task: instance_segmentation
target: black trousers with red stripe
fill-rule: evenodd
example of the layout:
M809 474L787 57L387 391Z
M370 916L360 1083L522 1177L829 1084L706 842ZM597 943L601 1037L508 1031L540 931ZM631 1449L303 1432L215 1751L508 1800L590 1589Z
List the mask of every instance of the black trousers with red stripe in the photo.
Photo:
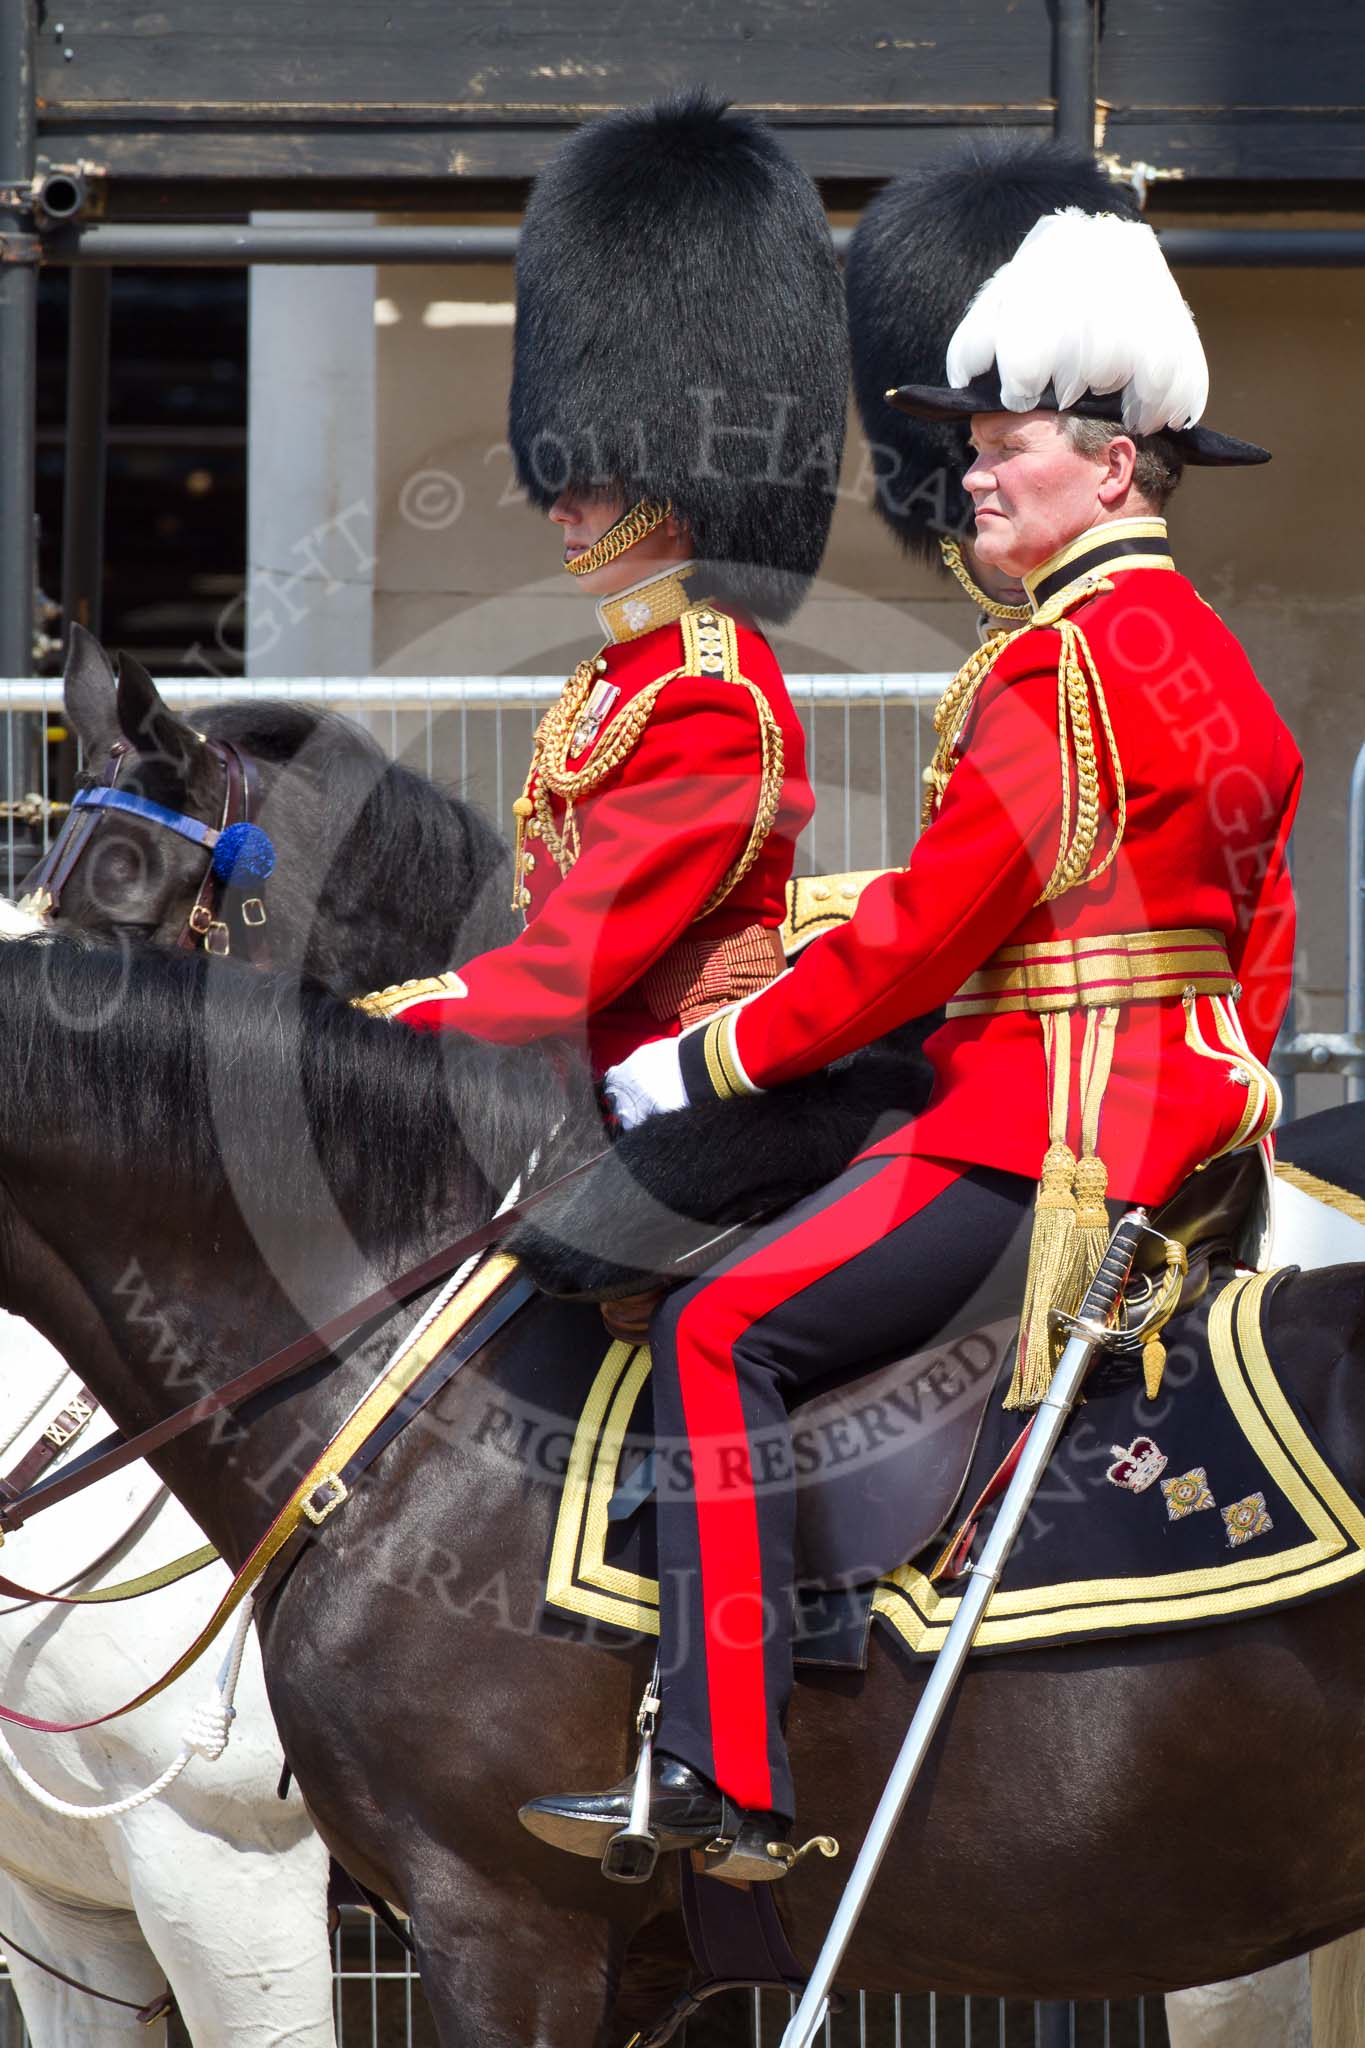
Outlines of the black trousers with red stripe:
M1011 1174L908 1155L863 1161L770 1226L723 1266L668 1299L653 1324L655 1428L660 1451L659 1540L662 1698L659 1747L709 1776L740 1806L794 1818L794 1798L782 1727L792 1681L791 1615L796 1509L794 1456L787 1409L804 1384L847 1377L1015 1312L1022 1289L1036 1184Z

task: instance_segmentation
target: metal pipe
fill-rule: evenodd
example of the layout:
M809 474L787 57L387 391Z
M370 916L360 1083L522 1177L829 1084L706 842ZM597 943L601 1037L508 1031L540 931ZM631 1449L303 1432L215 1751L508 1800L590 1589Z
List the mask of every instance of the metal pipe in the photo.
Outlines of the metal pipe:
M0 433L4 436L0 451L0 670L25 671L32 665L35 577L34 522L34 453L36 393L36 316L37 258L32 217L21 194L34 176L36 133L34 90L34 0L10 0L0 8L0 241Z
M1056 141L1091 152L1094 148L1097 71L1097 18L1094 0L1053 0L1053 66L1055 101L1054 134Z
M516 227L405 227L164 225L114 224L68 230L43 238L43 263L69 268L134 264L145 267L229 267L262 263L305 264L452 264L514 261L520 234ZM1171 264L1213 267L1339 267L1365 264L1365 229L1172 228L1159 231L1162 246ZM837 227L832 238L840 254L846 251L852 230Z
M1160 243L1169 263L1176 266L1231 267L1345 267L1365 264L1365 229L1279 229L1169 228L1158 231Z
M1348 938L1346 1004L1346 1031L1349 1036L1365 1033L1365 745L1356 757L1351 781L1348 818ZM1346 1078L1346 1098L1349 1103L1365 1100L1365 1077L1357 1075Z
M76 269L70 277L61 601L65 636L69 642L70 627L77 621L98 636L101 627L104 524L106 486L111 270L104 268Z
M126 264L185 267L264 263L283 264L465 263L514 260L520 232L516 227L238 224L94 225L55 233L44 239L44 261L55 264Z
M262 700L403 713L465 709L472 711L534 709L557 700L565 688L562 676L513 676L334 678L272 678L228 676L169 680L157 684L161 695L173 708L184 709L216 702ZM945 672L891 675L789 674L786 681L796 708L936 703L951 679ZM0 712L45 712L61 704L60 677L0 679Z

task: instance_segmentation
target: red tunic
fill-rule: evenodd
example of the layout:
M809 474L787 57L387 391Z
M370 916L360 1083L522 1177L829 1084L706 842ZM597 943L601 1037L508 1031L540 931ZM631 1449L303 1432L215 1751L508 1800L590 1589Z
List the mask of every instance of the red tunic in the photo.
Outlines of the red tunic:
M1090 596L1067 614L1086 636L1105 692L1127 793L1127 826L1115 862L1097 879L1040 904L1057 853L1062 817L1056 628L1036 628L1008 644L977 696L938 815L920 836L908 867L870 885L850 923L811 942L788 974L724 1019L732 1070L757 1090L791 1080L946 1002L1001 946L1198 927L1221 935L1244 988L1239 1014L1253 1053L1265 1060L1287 1006L1293 957L1294 905L1285 852L1302 776L1299 752L1234 637L1175 570L1109 564L1113 588ZM1245 1073L1224 1050L1213 1061L1188 1045L1185 1007L1178 998L1122 1007L1098 1145L1114 1197L1155 1203L1233 1138L1248 1102ZM873 1147L1036 1175L1048 1140L1045 1061L1039 1016L1025 1012L953 1018L926 1041L937 1080L927 1110ZM1100 855L1113 837L1113 786L1102 781ZM1212 1005L1201 996L1194 1011L1204 1039L1220 1046Z
M764 694L783 735L784 771L776 816L755 862L724 900L704 917L698 915L748 842L762 787L759 713L748 690L734 681L688 674L666 683L633 749L599 786L575 803L579 856L564 876L540 836L529 837L527 927L516 939L460 968L458 980L466 989L403 1006L402 1020L419 1028L452 1029L505 1044L556 1036L586 1043L596 1072L623 1059L642 1042L679 1031L677 1009L662 1008L658 976L643 990L641 980L682 941L715 940L759 924L775 932L782 926L796 839L815 804L805 769L804 736L774 654L761 633L736 621L738 670ZM683 632L677 622L603 649L598 661L601 680L621 691L597 734L567 760L570 771L588 763L644 688L684 662ZM565 806L550 795L555 824L562 829Z

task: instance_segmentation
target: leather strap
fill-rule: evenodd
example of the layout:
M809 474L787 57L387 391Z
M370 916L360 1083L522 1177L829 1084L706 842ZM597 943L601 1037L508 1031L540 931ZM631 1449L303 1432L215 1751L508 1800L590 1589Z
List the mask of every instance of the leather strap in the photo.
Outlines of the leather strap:
M240 1406L258 1394L324 1359L350 1336L445 1279L470 1257L494 1244L543 1201L609 1155L607 1147L423 1261L392 1283L377 1289L324 1324L304 1334L243 1373L132 1438L108 1442L86 1452L65 1471L18 1498L0 1503L0 1532L13 1532L36 1514L168 1444L211 1416Z
M25 892L20 901L20 908L31 908L39 914L51 914L59 905L62 891L83 854L101 819L101 813L96 807L70 810L60 831L45 855L26 879ZM111 745L100 780L100 787L114 788L125 761L134 750L131 742L120 738Z
M71 1399L50 1421L32 1447L9 1472L0 1478L0 1502L17 1497L33 1485L76 1437L83 1433L99 1410L99 1404L88 1388L80 1384Z
M102 1725L131 1713L165 1690L194 1665L242 1602L260 1588L271 1566L297 1539L304 1520L317 1528L348 1496L342 1475L354 1457L446 1348L456 1353L453 1371L472 1357L524 1299L531 1282L512 1278L516 1262L501 1255L475 1270L433 1323L424 1321L338 1429L256 1543L193 1642L162 1675L113 1710L73 1723L56 1722L0 1705L0 1722L38 1732L67 1734Z
M167 2018L176 2010L174 1996L169 1988L148 2004L140 2006L134 2001L100 1990L69 1975L53 1964L47 1962L23 1946L4 1930L0 1930L0 1944L6 1953L17 1953L53 1979L97 2000L131 2010L143 2026L150 2026L163 2018Z

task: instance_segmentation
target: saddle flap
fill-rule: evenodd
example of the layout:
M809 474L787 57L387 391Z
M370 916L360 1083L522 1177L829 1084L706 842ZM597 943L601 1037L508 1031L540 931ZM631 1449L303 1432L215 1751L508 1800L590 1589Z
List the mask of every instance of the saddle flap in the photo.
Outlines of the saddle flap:
M827 1589L867 1585L925 1548L941 1534L961 1496L991 1392L1011 1357L1018 1322L1013 1316L941 1342L815 1395L792 1411L792 1446L798 1489L796 1572L798 1583Z

